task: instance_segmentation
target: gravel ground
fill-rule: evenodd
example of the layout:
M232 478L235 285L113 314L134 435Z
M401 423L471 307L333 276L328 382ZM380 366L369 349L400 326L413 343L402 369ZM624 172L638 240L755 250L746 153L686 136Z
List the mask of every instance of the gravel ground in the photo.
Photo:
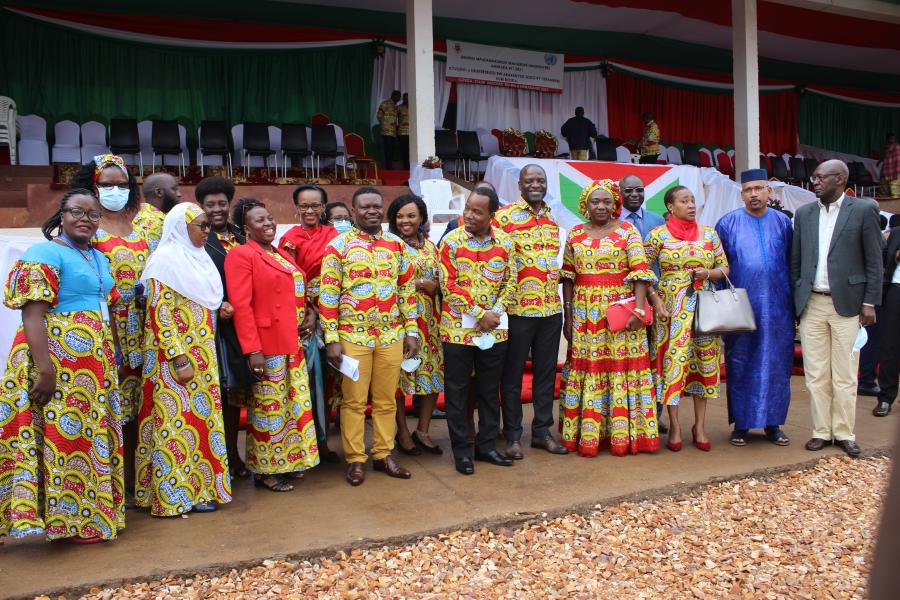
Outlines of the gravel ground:
M687 495L598 507L593 513L541 520L516 529L461 531L425 538L414 544L353 551L317 561L266 561L257 567L216 577L172 578L115 589L93 590L84 599L133 598L586 598L616 597L637 598L864 598L880 505L891 463L884 457L858 460L830 457L812 467L764 479L752 478L712 485Z

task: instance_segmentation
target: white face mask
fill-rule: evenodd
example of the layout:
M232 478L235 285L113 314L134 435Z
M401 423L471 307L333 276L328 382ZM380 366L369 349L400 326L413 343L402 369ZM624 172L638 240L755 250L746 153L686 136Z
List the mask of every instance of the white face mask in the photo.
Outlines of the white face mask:
M406 359L401 362L401 369L409 373L414 373L418 369L422 362L420 358L415 357L413 358Z
M130 190L116 187L110 188L99 188L99 200L102 207L108 210L116 212L122 210L128 202Z
M341 233L348 231L352 226L349 220L340 219L342 220L334 220L333 225L334 229Z
M473 339L474 342L477 347L482 350L489 350L494 346L495 342L495 336L491 333L485 333L480 336Z

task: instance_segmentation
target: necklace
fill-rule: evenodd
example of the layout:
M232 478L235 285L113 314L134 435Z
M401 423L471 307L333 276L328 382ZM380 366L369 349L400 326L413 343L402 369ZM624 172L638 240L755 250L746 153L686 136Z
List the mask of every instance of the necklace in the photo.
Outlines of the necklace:
M404 238L405 243L406 243L413 248L418 249L422 249L425 244L423 239L416 235L414 243L408 238Z

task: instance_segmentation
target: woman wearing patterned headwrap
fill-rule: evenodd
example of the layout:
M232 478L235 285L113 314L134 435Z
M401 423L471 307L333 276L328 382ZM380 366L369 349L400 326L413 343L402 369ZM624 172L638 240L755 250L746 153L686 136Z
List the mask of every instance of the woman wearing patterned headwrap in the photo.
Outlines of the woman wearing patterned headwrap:
M143 400L139 414L140 434L137 455L136 503L149 508L154 516L174 516L191 511L210 512L231 500L231 486L227 460L214 332L214 312L222 305L223 286L214 263L204 250L211 226L206 213L195 203L182 203L175 206L166 217L160 244L149 260L142 277L148 293L147 319L144 338L145 350Z
M140 195L137 185L121 157L111 154L103 154L85 164L70 180L70 187L92 190L99 198L102 217L92 243L108 260L111 274L123 300L111 309L116 335L116 353L122 402L122 411L125 454L126 505L130 505L134 486L134 454L137 443L136 419L141 397L142 335L144 319L143 299L137 286L149 254L149 244L144 232L133 227L132 218L138 206Z
M15 537L44 533L49 540L67 538L79 544L113 539L124 526L122 449L118 389L108 303L117 297L105 257L90 245L100 219L100 204L89 190L75 189L64 194L59 209L41 228L49 241L31 246L10 271L4 302L7 307L21 310L23 324L16 333L0 388L0 537L8 535Z
M694 444L699 450L710 451L711 445L705 431L706 400L719 396L719 374L721 355L721 337L715 336L695 335L692 327L698 291L708 286L708 280L719 280L728 274L728 262L715 228L697 225L694 195L685 186L675 186L666 192L664 202L670 216L666 223L652 230L646 240L645 247L650 265L659 264L660 280L656 290L651 289L648 293L657 318L654 324L654 375L658 397L668 408L671 424L666 448L678 452L682 447L681 427L678 418L678 405L682 396L693 396L695 421L692 431Z
M589 222L571 228L565 247L562 273L564 308L564 334L569 344L560 397L562 443L571 451L590 457L607 448L616 456L656 451L659 446L657 419L646 328L635 315L630 318L625 329L613 331L608 327L606 310L613 303L633 297L637 313L644 313L647 285L656 279L647 263L640 234L632 224L617 220L621 209L621 199L617 183L607 179L592 182L582 192L578 209Z

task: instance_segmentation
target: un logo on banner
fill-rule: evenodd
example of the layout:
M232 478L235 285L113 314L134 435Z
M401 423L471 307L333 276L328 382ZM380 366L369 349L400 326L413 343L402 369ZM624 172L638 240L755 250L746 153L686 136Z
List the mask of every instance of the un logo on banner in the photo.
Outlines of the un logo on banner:
M545 54L544 58L546 65L550 66L554 66L557 62L557 56L554 54Z

